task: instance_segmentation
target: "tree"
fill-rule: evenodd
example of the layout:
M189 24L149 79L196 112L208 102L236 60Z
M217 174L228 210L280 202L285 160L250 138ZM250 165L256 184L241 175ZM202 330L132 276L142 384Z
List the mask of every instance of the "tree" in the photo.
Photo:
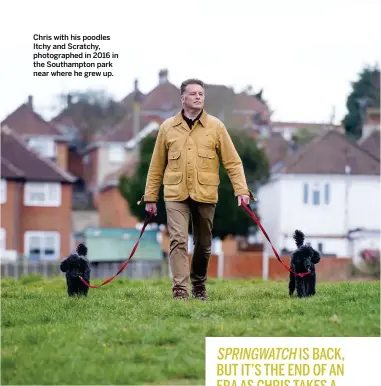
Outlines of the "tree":
M249 227L256 226L251 218L243 208L238 207L237 199L234 194L232 185L225 170L221 165L219 173L220 173L219 200L216 210L213 231L213 236L223 239L229 234L236 235L247 235ZM269 165L266 155L263 150L258 147L255 139L251 136L242 132L230 131L231 138L242 160L244 167L248 184L252 191L255 191L260 185L266 181L269 175ZM141 221L145 218L146 214L144 208L145 205L138 206L137 203L141 198L144 193L146 178L156 138L155 136L150 136L142 140L140 150L140 161L133 177L129 177L123 176L120 180L119 185L119 189L122 195L128 202L132 213ZM158 204L158 214L154 220L157 224L166 224L166 216L165 205L163 199L163 187L161 185Z
M125 109L121 103L114 100L112 96L108 95L104 90L88 90L84 91L73 92L69 94L59 94L57 97L61 106L65 108L63 114L71 117L81 138L86 138L93 133L107 130L125 115Z
M317 135L316 130L314 130L310 128L300 128L293 134L292 138L298 146L301 146L306 144L313 140Z
M367 107L379 107L380 103L380 71L377 65L373 67L366 67L360 72L358 81L352 82L352 90L347 99L347 108L348 112L341 123L344 125L347 136L356 140L362 136L362 128L365 118L365 112Z

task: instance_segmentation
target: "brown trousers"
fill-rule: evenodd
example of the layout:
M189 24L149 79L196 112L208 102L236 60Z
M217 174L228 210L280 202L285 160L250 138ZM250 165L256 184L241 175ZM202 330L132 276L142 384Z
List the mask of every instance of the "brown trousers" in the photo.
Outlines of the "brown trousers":
M213 220L215 212L216 204L200 203L194 201L189 198L182 202L166 202L167 222L170 243L169 254L169 261L172 273L172 289L185 289L189 295L189 278L194 287L204 284L207 278L207 269L211 253ZM192 218L192 227L193 231L194 247L191 265L189 270L188 245L188 239L189 219Z

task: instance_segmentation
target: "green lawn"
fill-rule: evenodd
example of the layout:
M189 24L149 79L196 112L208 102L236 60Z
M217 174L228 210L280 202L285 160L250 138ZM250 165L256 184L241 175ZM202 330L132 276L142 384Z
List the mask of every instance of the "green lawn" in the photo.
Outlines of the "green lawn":
M312 299L289 299L286 282L238 281L210 280L208 288L211 300L207 302L192 300L186 302L171 300L169 280L128 281L116 279L111 283L99 289L91 289L87 299L72 299L67 297L63 278L45 281L38 278L26 277L20 281L2 280L2 361L1 384L75 385L138 384L204 384L204 336L380 336L380 282L318 284L318 294Z

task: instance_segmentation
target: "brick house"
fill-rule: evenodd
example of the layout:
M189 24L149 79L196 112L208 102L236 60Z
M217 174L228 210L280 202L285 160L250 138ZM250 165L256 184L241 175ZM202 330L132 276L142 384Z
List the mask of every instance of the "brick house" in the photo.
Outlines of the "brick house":
M137 123L134 122L134 117L130 115L126 115L118 124L113 127L105 134L97 136L84 150L82 154L83 158L84 178L87 188L92 192L97 191L108 174L117 172L123 165L136 155L136 148L132 139L142 133L156 131L159 125L154 120L144 117L140 117ZM134 124L139 125L134 129Z
M118 189L119 178L123 175L129 177L134 173L137 162L137 157L131 157L129 161L122 166L118 170L107 175L99 189L95 199L99 215L99 226L109 228L136 228L138 221L136 217L132 215L128 203L122 196Z
M48 158L41 156L38 151L31 149L20 135L3 125L1 129L1 250L2 258L14 259L17 254L22 254L30 259L57 260L67 255L71 249L71 227L72 184L76 179Z
M1 123L1 125L5 125L15 132L26 142L28 147L33 149L43 156L57 163L62 169L67 170L68 168L68 146L67 139L60 131L34 111L33 102L33 96L28 96L28 102L23 104L5 118Z

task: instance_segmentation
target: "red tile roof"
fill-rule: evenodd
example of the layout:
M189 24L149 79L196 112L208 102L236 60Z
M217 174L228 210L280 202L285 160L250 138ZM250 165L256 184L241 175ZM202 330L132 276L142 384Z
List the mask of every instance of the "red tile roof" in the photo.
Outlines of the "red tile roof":
M175 85L170 82L165 82L167 83L160 84L151 91L144 99L142 103L142 110L157 110L161 111L166 112L174 110L181 110L182 106L180 98L180 90Z
M4 119L1 123L2 125L6 125L18 134L28 136L60 136L61 134L53 125L46 121L31 108L25 103L20 106L13 112Z
M242 93L237 94L235 98L235 103L234 110L245 110L254 112L260 114L262 119L266 121L270 119L270 112L267 106L259 99L255 95L251 95L245 92L240 92Z
M9 179L22 178L31 181L56 182L71 183L75 181L75 177L62 169L54 162L42 157L36 152L28 148L25 142L21 137L6 126L1 126L1 175Z
M317 137L294 153L290 154L284 159L283 164L278 173L297 174L345 174L345 165L350 165L352 175L380 175L380 161L376 158L361 148L358 144L347 139L345 135L333 130L325 133Z

